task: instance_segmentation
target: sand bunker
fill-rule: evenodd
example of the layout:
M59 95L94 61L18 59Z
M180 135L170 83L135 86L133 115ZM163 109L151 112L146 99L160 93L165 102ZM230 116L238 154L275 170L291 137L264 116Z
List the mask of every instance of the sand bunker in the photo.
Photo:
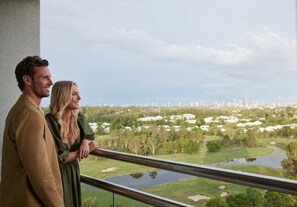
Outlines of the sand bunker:
M114 167L110 167L112 168L108 168L106 169L100 171L102 172L111 172L116 170L118 168Z
M198 194L194 196L189 196L188 198L196 202L200 200L208 200L211 198L208 196Z
M229 193L227 192L222 192L220 195L220 197L225 197L229 195Z
M220 185L222 186L217 187L222 190L226 188L226 186L224 185Z

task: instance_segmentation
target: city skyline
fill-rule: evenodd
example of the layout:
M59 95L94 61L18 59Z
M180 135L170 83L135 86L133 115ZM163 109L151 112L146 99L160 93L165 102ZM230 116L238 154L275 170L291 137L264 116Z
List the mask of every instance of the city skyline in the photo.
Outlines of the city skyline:
M90 105L93 106L109 106L113 107L114 106L127 107L131 106L148 107L246 107L250 108L257 107L279 107L290 106L297 107L297 103L289 103L281 102L281 99L279 95L270 103L257 101L257 100L250 99L247 95L244 95L240 98L235 98L231 101L219 100L215 100L211 102L206 102L203 100L186 102L180 101L170 102L172 101L158 102L134 103L124 103L120 104L106 103L100 103L96 105ZM90 106L88 105L82 105L85 106Z
M41 56L49 60L53 81L64 80L74 80L78 85L82 97L81 105L125 105L153 103L159 104L172 103L189 104L202 101L210 105L216 101L226 103L241 99L245 95L259 103L272 104L278 98L281 104L297 104L296 21L296 2L292 0L285 1L279 0L246 1L240 0L182 1L178 0L148 1L129 0L125 1L93 1L87 2L79 0L69 1L46 0L41 2ZM41 104L48 105L50 99L45 99Z

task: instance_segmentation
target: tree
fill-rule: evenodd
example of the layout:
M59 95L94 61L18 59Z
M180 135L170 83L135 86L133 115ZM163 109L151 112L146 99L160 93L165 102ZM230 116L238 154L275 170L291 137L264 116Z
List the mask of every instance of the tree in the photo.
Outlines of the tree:
M146 135L141 135L140 137L140 141L142 145L142 148L144 155L147 155L148 147L148 139Z
M191 140L190 139L187 143L185 150L185 152L190 153L195 153L199 151L199 143L195 142Z
M152 155L155 155L156 153L157 148L160 146L159 142L157 138L158 137L152 136L150 138L149 136L147 141L148 147Z
M167 153L177 153L179 150L178 143L175 141L171 142L166 142L162 144L162 149Z
M236 135L236 130L235 130L233 125L229 123L225 124L224 127L225 131L223 133L224 135L228 135L231 139L232 138Z
M251 207L264 207L265 201L265 200L260 191L256 189L252 188L247 188L246 192L248 200L248 203L249 201Z
M231 146L232 146L233 142L232 141L229 137L230 136L226 135L223 137L222 143L221 141L223 147L227 148Z
M179 152L180 151L180 147L178 143L178 141L172 141L171 143L170 141L171 147L172 149L175 154Z
M212 125L214 126L210 126L209 131L208 130L209 134L210 134L215 136L219 134L220 130L217 126L218 125Z
M291 142L287 147L287 159L282 160L281 164L284 169L288 174L293 175L297 175L297 142Z
M207 146L209 152L216 152L220 151L220 150L222 146L220 142L216 141L209 141L206 146Z
M210 199L206 204L206 207L228 207L228 206L225 201L220 198L212 198L214 199Z
M293 197L292 195L275 192L269 191L267 191L264 196L264 197L266 200L266 207L294 207L297 201L296 197Z
M193 129L189 132L189 139L193 141L199 141L203 139L202 132L202 130L200 129L195 128Z
M292 175L297 175L297 162L292 159L288 158L289 159L285 159L281 161L281 164L283 168L286 172L287 174Z
M181 139L188 139L189 135L189 131L184 128L181 128L180 130L175 133L176 134L175 138L176 140Z
M136 154L138 154L141 148L141 143L139 138L135 137L134 137L130 140L129 145L129 150L130 150Z
M227 203L229 207L250 207L248 199L246 193L241 193L234 195L229 195L231 196L227 197L226 202Z
M295 159L297 160L297 142L291 142L287 147L288 151L287 154L290 158Z
M189 141L188 139L182 138L177 141L177 142L182 153L183 152L184 152L186 148Z
M167 131L161 131L159 134L159 136L160 142L164 143L168 141L172 141L172 137L173 137L171 133Z
M122 148L128 148L130 139L127 137L120 137L119 140L119 144L120 144Z
M105 140L107 147L110 148L112 147L113 139L114 138L109 138Z
M254 130L249 130L247 134L248 134L247 141L247 145L249 148L256 147L256 140L257 132Z
M295 130L288 126L284 126L284 127L278 130L277 132L279 135L279 136L288 138L292 136L293 135Z

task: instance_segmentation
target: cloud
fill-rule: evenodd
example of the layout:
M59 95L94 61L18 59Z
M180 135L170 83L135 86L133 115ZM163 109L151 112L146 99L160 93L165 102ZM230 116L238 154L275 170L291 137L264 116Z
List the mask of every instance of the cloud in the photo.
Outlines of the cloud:
M42 15L42 30L47 54L51 54L60 61L58 67L72 69L68 74L74 74L84 68L84 73L77 78L86 78L88 83L83 83L84 86L93 82L92 88L99 82L103 88L118 87L125 96L124 91L131 91L135 83L140 85L135 89L139 95L142 89L146 93L154 87L153 93L157 93L165 88L174 90L182 95L183 91L200 90L207 94L220 94L242 91L253 91L258 94L259 89L271 88L278 89L280 84L285 90L292 91L293 82L296 77L297 68L296 59L296 38L288 35L275 27L264 26L244 28L245 29L232 27L231 33L220 26L221 31L215 30L213 34L220 34L210 37L203 37L198 35L189 39L184 39L183 30L178 34L169 32L165 35L158 29L163 29L169 21L176 22L175 28L187 28L181 19L176 20L166 16L167 22L163 22L159 15L157 19L153 16L137 19L130 18L127 9L124 14L119 13L123 7L130 9L129 5L120 5L107 1L89 4L78 1L46 1L47 6L42 8L52 11ZM191 16L192 25L188 25L188 34L192 32L199 35L200 25L194 25L196 16ZM107 3L109 9L115 9L116 15L111 15L103 9ZM212 38L220 38L220 44L210 44ZM86 7L91 5L97 6L98 10ZM112 89L108 89L106 93L115 93ZM151 85L145 84L146 78L150 81ZM70 61L63 57L71 57ZM203 21L198 24L208 24ZM152 25L159 25L152 29ZM211 32L209 26L207 32ZM133 17L137 16L133 12Z
M60 3L47 3L55 7L55 13L46 19L51 22L51 25L55 25L55 29L59 28L62 32L65 31L72 36L68 38L75 38L78 45L84 44L93 48L103 45L138 55L142 55L155 61L159 61L172 62L196 66L197 64L206 63L212 65L212 72L223 70L230 75L238 73L237 70L243 71L248 69L252 74L254 70L272 70L276 71L291 70L296 70L296 47L297 49L296 39L289 39L267 29L265 33L249 31L242 34L240 38L240 42L230 42L223 48L208 47L201 42L200 44L195 43L185 44L170 43L160 37L151 35L149 32L137 29L129 29L122 26L118 27L114 26L106 27L107 24L100 20L100 15L91 14L86 11L77 3L66 1L64 4Z
M262 34L250 32L245 33L243 43L246 47L250 48L251 53L250 54L250 61L254 61L260 63L262 63L264 67L267 66L271 68L279 68L292 70L296 70L296 50L297 48L296 39L290 39L282 37L278 34L271 31L268 31Z
M92 42L94 48L98 44L104 44L114 48L139 55L143 55L156 61L174 62L176 63L189 64L195 66L201 63L207 63L216 66L217 70L224 69L229 70L249 69L249 72L257 71L266 69L278 71L289 70L296 70L296 40L289 39L282 37L278 34L270 31L262 34L252 32L248 32L242 35L240 43L229 43L231 46L225 49L220 49L203 46L199 44L172 44L168 43L164 40L152 36L145 31L129 30L123 28L119 29L99 28L92 31L83 32L84 40L86 42Z

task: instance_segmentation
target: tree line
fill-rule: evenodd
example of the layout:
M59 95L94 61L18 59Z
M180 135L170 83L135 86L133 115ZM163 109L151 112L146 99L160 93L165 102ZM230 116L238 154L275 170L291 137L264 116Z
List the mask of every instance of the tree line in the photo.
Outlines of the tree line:
M240 193L233 195L228 196L226 199L219 198L215 198L211 199L207 202L206 207L297 207L297 197L289 194L285 194L271 191L266 191L264 195L258 190L253 188L248 188L247 187L246 192Z
M199 127L205 124L204 118L208 117L231 116L231 115L254 121L261 119L262 124L261 127L278 124L286 124L297 123L297 109L292 107L288 107L257 109L249 109L219 108L215 109L209 108L156 108L134 107L114 107L107 106L103 107L82 107L81 111L84 113L89 122L95 122L98 124L97 135L104 137L100 141L102 147L114 150L146 155L154 155L158 153L175 153L184 152L191 153L198 152L202 141L206 135L222 137L222 139L215 140L207 143L208 151L215 152L228 147L238 146L257 147L256 140L260 138L271 138L280 137L293 139L297 139L297 130L288 126L282 128L274 131L266 131L260 132L257 126L247 126L246 128L238 127L234 124L224 122L224 120L214 123L209 123L209 127L208 131L203 130ZM180 119L173 122L168 121L170 116L175 115L180 115L183 114L191 114L195 115L197 122L194 124L187 123L185 119ZM158 115L165 118L161 120L143 122L137 120L140 118ZM102 126L105 122L109 123L111 132L108 136L104 134L104 130ZM168 132L164 127L166 125L172 129ZM180 126L180 130L175 130L173 126ZM224 131L221 130L220 125L224 127Z

